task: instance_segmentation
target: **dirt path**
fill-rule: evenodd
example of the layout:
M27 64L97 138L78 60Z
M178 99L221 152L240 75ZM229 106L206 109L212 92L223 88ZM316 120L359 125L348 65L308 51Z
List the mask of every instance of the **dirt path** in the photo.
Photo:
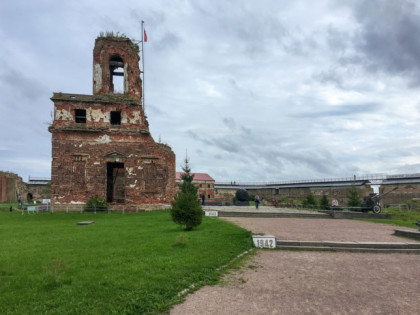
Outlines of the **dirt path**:
M188 296L185 302L172 308L171 314L336 314L420 314L420 255L327 252L280 251L259 250L257 255L247 262L241 270L231 273L225 277L225 285L207 286ZM276 219L226 218L252 231L276 235L278 239L301 240L364 241L411 242L392 235L394 227L386 225L347 220L301 219L280 218Z

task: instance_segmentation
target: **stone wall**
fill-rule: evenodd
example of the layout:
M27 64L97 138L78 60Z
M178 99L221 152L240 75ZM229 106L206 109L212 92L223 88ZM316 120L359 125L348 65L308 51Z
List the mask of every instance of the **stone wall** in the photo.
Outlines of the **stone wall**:
M403 204L407 201L416 198L420 198L420 183L408 183L404 184L398 183L400 184L388 184L390 185L385 184L381 185L379 191L380 194L387 194L382 198L382 202L384 206L393 205ZM398 188L395 190L393 189Z
M18 198L20 198L22 202L26 201L28 189L26 183L24 183L21 177L16 174L8 172L4 172L0 171L0 202L11 201L17 201Z
M269 202L276 201L282 203L292 204L304 200L309 193L312 193L316 199L321 199L325 194L330 202L334 199L337 199L340 205L347 205L347 194L351 187L351 182L346 185L335 185L319 187L313 187L309 186L303 187L283 187L275 188L268 186L265 187L261 186L257 188L241 187L240 186L234 187L217 187L216 192L219 199L224 195L229 195L234 196L237 189L242 188L246 189L250 195L259 195L262 200ZM356 187L359 191L359 195L361 199L369 194L373 193L373 190L368 183L357 184Z
M30 194L33 200L38 202L42 202L43 199L51 199L50 187L46 184L27 184L27 188L28 194Z

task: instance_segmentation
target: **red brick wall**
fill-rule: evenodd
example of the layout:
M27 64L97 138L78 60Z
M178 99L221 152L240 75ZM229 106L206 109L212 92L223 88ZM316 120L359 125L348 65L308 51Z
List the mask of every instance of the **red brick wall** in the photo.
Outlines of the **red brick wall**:
M0 202L8 201L7 200L7 184L5 174L0 172Z
M141 87L138 52L136 45L125 39L107 38L98 38L95 43L94 56L94 95L86 95L55 93L51 99L54 103L54 121L49 130L52 134L52 169L51 198L53 204L81 204L93 197L108 198L111 184L117 192L118 198L112 197L113 202L122 202L127 205L168 204L172 201L175 194L175 155L169 146L155 142L149 132L149 127L141 102ZM117 53L124 62L125 94L111 94L110 85L109 59ZM87 111L85 122L75 122L75 109ZM111 111L121 112L120 124L111 124ZM109 170L108 163L118 163L118 169ZM109 174L114 174L114 181Z

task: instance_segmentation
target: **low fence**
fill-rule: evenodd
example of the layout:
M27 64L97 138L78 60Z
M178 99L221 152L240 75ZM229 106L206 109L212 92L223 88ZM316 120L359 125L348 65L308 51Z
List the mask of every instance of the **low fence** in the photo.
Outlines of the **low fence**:
M107 208L99 207L92 207L88 208L83 204L58 204L53 205L49 204L26 204L19 208L14 210L20 211L22 215L26 213L29 214L44 212L48 212L52 213L56 212L73 213L79 212L80 213L88 212L89 213L96 213L98 212L103 213L107 212L109 215L113 212L123 213L128 212L141 212L157 210L167 209L171 206L165 204L145 205L111 205Z

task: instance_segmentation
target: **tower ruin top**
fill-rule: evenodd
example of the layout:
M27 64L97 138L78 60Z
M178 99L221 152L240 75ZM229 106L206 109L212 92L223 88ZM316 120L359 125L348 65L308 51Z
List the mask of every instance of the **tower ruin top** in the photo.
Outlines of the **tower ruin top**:
M93 52L93 95L112 94L123 94L126 96L135 98L141 101L142 95L142 82L140 76L139 60L140 61L138 45L128 38L124 36L115 35L109 32L105 35L101 34L95 41L95 46Z

